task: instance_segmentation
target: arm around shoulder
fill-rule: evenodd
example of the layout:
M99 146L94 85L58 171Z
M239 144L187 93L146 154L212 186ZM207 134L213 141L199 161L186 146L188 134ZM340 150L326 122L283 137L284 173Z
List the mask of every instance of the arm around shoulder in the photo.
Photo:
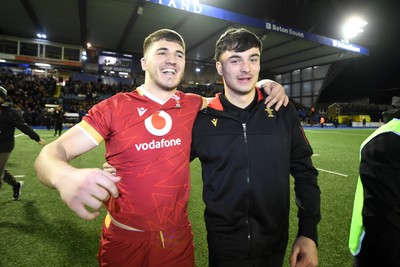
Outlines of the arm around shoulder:
M265 103L269 109L272 105L275 105L275 109L277 112L282 105L286 107L289 102L289 99L285 92L285 88L280 84L272 80L268 79L265 79L258 82L257 83L257 87L262 88L263 88L266 94L268 95L266 99L265 98Z

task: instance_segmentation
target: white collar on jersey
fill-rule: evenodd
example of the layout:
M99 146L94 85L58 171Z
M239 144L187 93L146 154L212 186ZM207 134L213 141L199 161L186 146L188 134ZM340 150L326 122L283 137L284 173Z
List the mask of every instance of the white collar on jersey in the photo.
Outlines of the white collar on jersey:
M165 100L165 101L161 99L147 91L144 87L144 84L143 84L136 90L138 90L140 94L144 95L149 98L155 102L161 104L159 105L163 105L169 100ZM180 97L175 94L171 97L176 101L176 105L175 108L181 108L180 101Z
M138 88L136 89L139 89L140 93L141 93L152 100L162 105L166 103L168 101L165 101L161 99L147 91L144 87L144 84L143 84Z

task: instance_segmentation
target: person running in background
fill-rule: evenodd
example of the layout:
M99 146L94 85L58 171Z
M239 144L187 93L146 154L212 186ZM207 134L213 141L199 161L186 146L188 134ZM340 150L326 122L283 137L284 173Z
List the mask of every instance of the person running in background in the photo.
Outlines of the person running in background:
M25 122L22 117L17 111L12 108L12 103L7 100L7 91L5 87L0 86L0 189L3 181L12 186L13 190L13 199L18 200L21 195L21 189L23 185L23 181L17 181L15 178L6 168L8 160L14 148L15 142L15 136L14 138L15 128L21 130L25 134L42 146L45 145L45 141L29 126Z
M192 228L188 217L187 206L190 190L190 172L189 163L192 126L198 111L205 106L206 100L198 95L184 93L177 90L184 74L185 62L185 44L183 38L175 31L163 29L150 34L144 41L143 48L144 55L140 62L145 73L145 83L132 92L119 93L95 105L80 122L42 150L36 161L35 166L39 180L46 185L59 191L63 201L82 219L91 220L99 215L98 209L105 205L108 212L103 224L98 259L100 266L138 266L189 267L194 266L194 250ZM97 168L76 168L69 164L70 160L98 146L101 142L105 142L106 152L105 159L117 169L116 177ZM287 101L283 87L273 82L273 93L279 96L266 105L271 105L276 101L280 105Z

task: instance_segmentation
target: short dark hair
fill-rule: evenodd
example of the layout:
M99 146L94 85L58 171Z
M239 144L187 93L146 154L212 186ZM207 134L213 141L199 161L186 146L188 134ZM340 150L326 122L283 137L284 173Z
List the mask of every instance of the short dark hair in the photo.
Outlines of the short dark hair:
M182 47L185 52L185 43L183 38L180 34L173 30L167 29L161 29L154 32L145 38L143 45L143 54L145 54L150 45L155 42L162 40L164 40L177 43L182 46Z
M262 50L262 41L253 33L244 28L230 28L223 34L219 38L216 43L215 50L214 61L218 61L220 57L223 52L228 51L242 52L254 47Z

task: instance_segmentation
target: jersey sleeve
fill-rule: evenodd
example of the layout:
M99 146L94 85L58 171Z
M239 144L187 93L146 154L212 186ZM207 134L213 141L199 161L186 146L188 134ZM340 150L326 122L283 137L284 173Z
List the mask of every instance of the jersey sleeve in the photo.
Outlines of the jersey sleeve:
M206 107L207 103L207 99L199 95L190 93L186 93L186 97L190 98L197 110L199 111L205 107Z
M83 118L79 125L90 137L94 139L97 144L101 143L102 141L106 140L111 133L111 126L113 111L115 110L112 99L108 99L99 103L92 107L89 111Z

